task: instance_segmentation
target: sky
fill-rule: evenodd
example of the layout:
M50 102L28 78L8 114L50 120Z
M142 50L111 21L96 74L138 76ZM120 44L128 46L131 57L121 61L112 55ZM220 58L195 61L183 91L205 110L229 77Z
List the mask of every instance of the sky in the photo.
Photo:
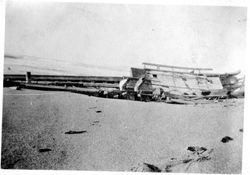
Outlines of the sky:
M142 62L146 62L178 66L199 67L204 67L213 68L215 73L232 72L239 70L244 71L244 64L246 48L246 32L247 8L243 7L199 6L143 5L125 4L117 4L63 3L38 3L13 1L9 0L6 6L5 29L5 54L21 56L29 59L23 62L26 65L33 64L57 68L55 62L59 64L71 65L67 68L73 71L75 65L79 71L88 72L85 74L102 75L128 75L130 67L142 67ZM47 60L40 63L41 58ZM18 61L22 65L22 59ZM15 58L11 61L15 62Z

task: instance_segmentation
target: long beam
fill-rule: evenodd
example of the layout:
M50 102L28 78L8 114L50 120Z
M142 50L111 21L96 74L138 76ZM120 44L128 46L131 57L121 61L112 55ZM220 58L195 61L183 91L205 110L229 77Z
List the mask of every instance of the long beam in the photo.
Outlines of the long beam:
M145 63L141 63L145 66L147 66L145 65L150 66L162 67L167 68L177 69L190 70L195 70L202 71L200 70L205 71L211 71L214 69L210 68L196 68L188 67L174 66L167 65L157 64L149 63L143 62Z
M91 82L118 82L124 77L118 77L100 76L70 76L52 75L33 75L32 73L31 77L31 81L73 81L78 82L76 81ZM15 81L25 81L26 79L26 75L22 74L5 74L4 76L4 80Z
M151 69L146 68L145 70L146 72L155 71L159 72L174 73L181 74L185 75L183 74L192 75L196 77L199 77L204 78L204 75L200 74L196 74L188 72L175 71L165 70Z

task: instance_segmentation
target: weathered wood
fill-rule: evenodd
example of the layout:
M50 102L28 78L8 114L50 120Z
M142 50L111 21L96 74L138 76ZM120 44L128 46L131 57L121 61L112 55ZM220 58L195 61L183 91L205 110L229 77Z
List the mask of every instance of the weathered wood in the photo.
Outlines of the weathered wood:
M64 81L56 82L42 81L38 81L35 83L43 85L49 85L64 86L66 85L67 86L84 87L94 87L99 88L103 87L108 88L117 88L117 89L119 88L119 84L117 83L99 83L91 82L93 83L89 82L72 82Z
M144 77L146 72L145 69L135 68L131 67L131 73L132 77L138 77L136 78Z
M86 130L78 131L74 131L70 130L70 131L65 132L65 134L79 134L86 133L88 131Z
M210 77L220 77L225 78L231 76L235 76L241 73L241 71L234 71L236 72L225 73L221 74L223 73L204 73L205 76Z
M160 67L169 68L176 69L191 70L195 70L202 71L200 70L206 71L204 70L208 71L212 71L214 69L210 68L198 68L188 67L174 66L167 65L157 64L149 63L143 62L145 63L141 63L145 66L153 66Z
M26 72L26 83L31 83L31 72Z
M154 71L168 73L172 73L186 75L184 74L190 75L194 75L195 77L199 77L204 78L205 77L204 74L196 74L192 72L183 72L179 71L167 70L163 70L155 69L145 68L146 73L147 72ZM170 75L173 76L173 74Z
M167 101L167 103L180 104L192 104L192 105L196 103L192 101L188 101L180 99L172 99L169 101Z
M29 84L23 84L22 86L23 88L32 89L40 90L57 91L68 91L72 92L81 93L89 95L98 95L99 89L89 88L83 88L67 87L59 86L45 85Z
M78 82L76 81L91 82L108 82L112 83L116 82L118 83L124 77L118 77L100 76L77 76L59 75L32 75L32 81L73 81ZM19 81L26 81L26 75L18 74L5 74L4 76L4 80Z

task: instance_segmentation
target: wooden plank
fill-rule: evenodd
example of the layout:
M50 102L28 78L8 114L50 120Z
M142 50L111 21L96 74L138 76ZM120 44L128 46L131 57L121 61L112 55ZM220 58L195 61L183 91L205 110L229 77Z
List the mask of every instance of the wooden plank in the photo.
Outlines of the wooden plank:
M152 83L152 85L156 86L169 88L170 87L177 89L186 89L191 90L189 89L194 90L198 90L203 91L210 90L208 89L198 88L194 88L184 87L178 86L168 85L160 84Z
M167 101L167 103L180 104L191 104L192 105L196 103L192 101L188 101L180 99L172 99L169 101Z
M131 73L132 77L138 77L136 78L144 77L146 72L145 69L135 68L131 67Z
M90 95L98 94L99 90L100 89L90 88L78 88L58 86L45 85L29 84L24 84L23 83L22 88L33 89L40 90L57 91L67 91L81 93L85 94Z
M44 81L42 80L51 81L66 81L64 80L71 81L80 81L97 82L118 82L123 78L121 77L110 77L94 76L58 76L42 75L32 75L32 80L37 81Z
M27 72L26 75L26 83L31 83L31 72Z
M31 78L32 81L75 81L92 82L119 82L124 77L117 77L99 76L72 76L50 75L32 75ZM17 81L26 81L26 76L23 74L5 74L4 76L4 80Z
M26 79L26 75L24 74L4 74L4 79L5 81L9 80L9 81L13 80L18 81L25 81Z
M204 72L204 70L208 71L212 71L214 69L210 68L198 68L188 67L174 66L167 65L157 64L149 63L143 62L145 63L141 63L146 66L146 65L151 66L162 67L176 69L191 70L200 70L198 71L203 70Z
M64 85L68 86L85 87L98 87L115 88L119 88L119 84L117 83L97 83L93 82L95 83L89 82L74 82L62 81L58 82L54 81L55 82L45 81L37 81L36 84L47 85L48 85L64 86Z
M147 72L154 71L160 72L171 73L175 73L185 75L185 74L197 76L195 77L203 77L204 79L204 75L202 74L196 74L192 72L187 72L175 71L165 70L153 69L145 68L146 73Z
M224 74L220 73L204 73L204 75L206 75L208 77L224 77L235 76L241 73L240 69L239 71L232 72L228 73L222 73Z

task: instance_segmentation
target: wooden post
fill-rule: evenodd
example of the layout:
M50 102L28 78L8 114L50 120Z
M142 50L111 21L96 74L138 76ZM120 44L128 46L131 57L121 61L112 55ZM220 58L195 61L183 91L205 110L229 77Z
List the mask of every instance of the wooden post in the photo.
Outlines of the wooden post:
M31 83L31 72L26 72L26 83Z

